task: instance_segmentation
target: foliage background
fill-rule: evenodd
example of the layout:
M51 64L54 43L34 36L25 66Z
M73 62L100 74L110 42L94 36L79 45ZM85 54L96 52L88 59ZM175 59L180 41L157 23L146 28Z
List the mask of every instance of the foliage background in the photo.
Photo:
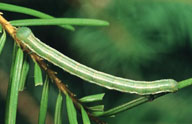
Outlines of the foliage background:
M162 0L145 0L141 1L123 0L72 0L68 1L60 0L40 0L42 1L35 0L31 1L21 0L2 0L1 2L10 3L36 9L57 17L78 17L103 19L110 22L110 27L77 27L75 32L66 31L58 27L51 26L41 27L32 27L33 31L38 38L72 58L82 63L99 70L112 74L123 77L140 80L152 80L164 78L173 78L179 81L191 77L191 55L191 45L192 41L191 36L192 32L191 25L192 2L185 0L168 1ZM190 106L192 102L190 92L192 88L189 87L176 93L168 95L154 101L122 113L113 118L103 118L111 124L144 123L151 123L155 124L164 123L171 124L190 123L192 120L191 118L192 110ZM126 94L114 91L110 91L92 84L90 84L59 69L55 68L59 75L69 86L72 91L76 93L79 97L91 94L106 92L103 103L106 109L118 105L138 96ZM1 73L9 75L13 43L10 38L6 43L3 53L0 57L0 65ZM42 88L33 86L33 71L31 67L31 73L28 78L27 87L25 91L34 99L36 104L39 104ZM52 85L49 98L49 113L53 116L57 91L56 87ZM0 123L4 123L5 99L3 88L3 78L1 82L0 107ZM9 20L25 18L32 18L26 15L8 12L3 12L5 17ZM29 123L30 114L27 115L18 110L18 114L17 123ZM63 107L63 119L67 122L67 117L65 107ZM24 101L27 99L18 99ZM29 109L24 106L23 109Z

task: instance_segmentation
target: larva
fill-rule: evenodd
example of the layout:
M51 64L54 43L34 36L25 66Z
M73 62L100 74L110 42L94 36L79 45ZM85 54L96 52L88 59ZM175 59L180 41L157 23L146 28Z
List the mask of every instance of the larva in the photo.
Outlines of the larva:
M45 44L35 37L30 29L26 27L21 27L17 29L16 33L16 37L33 52L35 53L46 60L61 68L66 71L87 81L101 86L110 89L112 89L123 92L134 93L141 95L147 95L160 93L165 92L173 92L177 90L178 89L176 80L170 79L166 79L151 81L137 81L129 79L127 79L115 76L98 71L79 63L72 59L64 55L58 51Z

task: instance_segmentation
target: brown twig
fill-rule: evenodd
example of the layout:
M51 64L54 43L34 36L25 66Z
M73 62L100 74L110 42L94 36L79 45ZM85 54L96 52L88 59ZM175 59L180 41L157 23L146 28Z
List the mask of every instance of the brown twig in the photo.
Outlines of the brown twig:
M80 102L75 96L67 87L56 75L56 74L53 70L49 69L47 65L43 60L44 59L40 57L34 53L32 53L29 49L25 49L27 48L17 39L16 34L16 27L12 26L7 20L0 15L0 23L3 27L12 37L16 42L23 50L24 51L29 54L31 58L38 63L40 67L44 70L52 81L57 85L58 89L62 91L65 95L68 94L71 98L76 107L76 108L80 110L80 107L83 105ZM106 123L102 121L92 115L91 113L87 112L89 117L90 117L90 119L98 124L104 124Z

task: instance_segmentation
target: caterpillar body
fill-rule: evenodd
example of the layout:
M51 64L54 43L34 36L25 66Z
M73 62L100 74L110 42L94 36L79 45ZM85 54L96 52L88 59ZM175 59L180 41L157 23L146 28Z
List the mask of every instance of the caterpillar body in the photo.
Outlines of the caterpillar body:
M82 64L81 64L74 60L64 55L58 51L45 44L35 37L31 30L27 27L21 27L16 30L16 37L30 50L46 60L61 68L65 71L69 72L69 73L89 82L92 83L99 85L106 88L115 90L123 92L139 94L140 95L147 95L160 93L165 92L174 92L178 90L177 83L175 80L171 79L164 79L152 81L137 81L129 79L127 79L115 76L95 70Z

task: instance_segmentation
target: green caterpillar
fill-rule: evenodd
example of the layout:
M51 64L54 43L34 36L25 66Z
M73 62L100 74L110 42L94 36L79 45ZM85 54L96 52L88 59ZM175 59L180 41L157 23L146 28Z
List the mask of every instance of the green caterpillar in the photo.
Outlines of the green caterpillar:
M16 37L33 52L35 53L46 60L61 68L66 71L87 81L101 86L109 89L113 89L118 91L130 93L135 93L141 95L147 95L160 93L165 92L174 92L178 90L177 83L175 80L171 79L165 79L153 81L137 81L123 78L104 73L93 69L81 64L70 58L64 55L58 51L43 43L37 38L35 37L30 29L26 27L22 27L17 29L16 33Z

